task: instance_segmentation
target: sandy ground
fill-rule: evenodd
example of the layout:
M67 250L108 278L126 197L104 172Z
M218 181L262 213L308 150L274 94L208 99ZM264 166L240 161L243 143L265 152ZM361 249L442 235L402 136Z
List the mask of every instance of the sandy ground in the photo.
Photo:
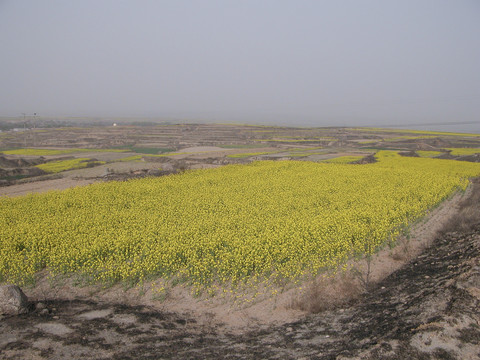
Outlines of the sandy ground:
M0 196L12 196L10 197L25 195L31 193L39 193L46 192L52 190L62 190L73 187L80 186L84 186L90 184L94 182L94 180L76 180L69 178L63 178L61 179L48 180L31 183L13 185L5 187L0 187Z
M131 171L144 170L158 170L162 165L158 163L148 163L140 161L138 162L119 162L88 168L66 171L61 173L62 178L58 179L31 182L22 184L18 184L2 187L0 187L0 196L9 196L11 197L25 195L31 193L40 193L52 190L63 190L68 188L87 185L98 181L102 181L102 177L111 172L122 173L127 173Z
M182 149L175 153L179 153L181 154L172 156L176 159L214 159L220 159L232 154L249 153L277 151L280 150L276 148L266 147L250 148L244 149L240 148L228 149L218 147L210 146L205 146L201 147L197 146L198 147L191 147Z

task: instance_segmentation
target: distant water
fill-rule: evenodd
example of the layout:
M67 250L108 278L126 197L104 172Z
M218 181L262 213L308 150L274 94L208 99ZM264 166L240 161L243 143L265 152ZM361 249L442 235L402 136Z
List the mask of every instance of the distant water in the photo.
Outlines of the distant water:
M421 125L417 125L393 126L388 126L388 128L408 129L415 130L437 131L448 132L454 132L469 133L480 134L480 122L474 124L468 123L470 124L441 124Z
M275 121L260 121L255 124L262 123L266 125L291 126L320 127L370 127L394 129L422 130L427 131L454 132L476 134L480 134L480 121L476 122L468 121L456 123L425 123L421 124L409 123L407 122L402 124L388 123L383 123L379 121L349 121L342 120L334 121L317 121L310 119L299 119L295 121L289 120L280 121L278 119ZM239 121L245 123L256 123L251 121Z

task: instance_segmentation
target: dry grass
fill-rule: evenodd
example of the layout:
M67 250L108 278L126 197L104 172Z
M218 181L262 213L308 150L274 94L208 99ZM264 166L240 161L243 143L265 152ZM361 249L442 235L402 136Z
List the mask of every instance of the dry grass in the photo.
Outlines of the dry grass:
M410 239L406 236L401 236L398 240L398 241L395 247L391 252L390 255L393 260L406 262L412 258L412 250L410 246Z
M348 273L342 273L332 277L319 277L308 284L303 294L297 298L293 299L290 305L291 308L301 310L310 313L318 313L324 311L342 307L356 300L362 292L362 289L355 277Z
M480 178L477 178L472 181L472 190L471 195L460 203L458 212L452 217L449 220L440 231L440 233L455 232L469 232L480 226Z

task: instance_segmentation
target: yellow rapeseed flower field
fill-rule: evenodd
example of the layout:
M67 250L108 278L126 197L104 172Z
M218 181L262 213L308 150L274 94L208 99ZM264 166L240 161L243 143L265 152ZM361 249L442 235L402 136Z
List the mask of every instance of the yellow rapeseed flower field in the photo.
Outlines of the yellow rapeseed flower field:
M73 159L53 161L38 165L36 167L48 173L56 173L64 171L69 170L84 168L89 166L93 166L105 164L107 162L101 161L94 161L88 158L77 158Z
M451 155L458 156L471 155L476 154L480 154L480 149L478 148L447 148L447 150L451 150Z
M400 157L396 153L383 151L377 154L378 163L363 165L319 163L300 161L262 161L244 165L231 165L214 169L190 171L177 175L120 182L99 183L84 187L14 198L0 197L0 275L5 280L21 283L32 278L37 271L46 268L53 274L79 274L92 281L109 282L121 280L138 281L153 277L187 282L194 286L253 283L256 279L293 280L336 266L353 256L372 252L394 239L403 227L419 218L455 191L465 189L469 178L480 175L480 164L437 159Z

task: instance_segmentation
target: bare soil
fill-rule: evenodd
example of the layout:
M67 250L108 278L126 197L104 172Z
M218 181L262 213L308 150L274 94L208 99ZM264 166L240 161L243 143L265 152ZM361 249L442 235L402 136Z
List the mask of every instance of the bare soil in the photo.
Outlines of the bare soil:
M84 186L90 184L94 182L94 180L73 179L63 178L50 180L39 181L32 183L28 183L12 185L7 187L0 187L0 196L4 195L7 196L18 196L25 195L31 193L40 193L49 191L54 190L61 190L73 187L80 186Z

